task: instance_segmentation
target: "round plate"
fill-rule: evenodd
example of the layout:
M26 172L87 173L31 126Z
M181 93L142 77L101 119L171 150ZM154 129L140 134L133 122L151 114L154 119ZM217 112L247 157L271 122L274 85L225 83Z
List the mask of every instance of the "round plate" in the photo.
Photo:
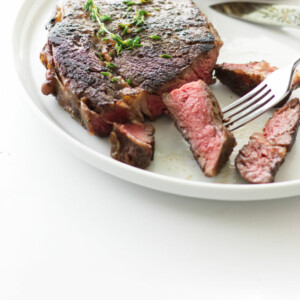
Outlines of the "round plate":
M47 39L45 25L55 7L57 1L41 0L25 0L18 15L13 36L14 56L17 69L20 79L27 94L26 99L30 106L41 118L47 124L51 127L69 151L90 164L108 173L134 183L150 188L179 195L208 199L229 200L255 200L280 198L300 195L300 142L298 138L293 149L277 174L276 183L259 185L245 184L238 175L234 167L234 159L241 146L247 142L250 135L255 131L260 131L271 113L265 115L239 130L234 132L238 143L228 163L216 178L206 178L194 160L187 144L175 128L171 120L166 117L160 117L154 124L156 131L156 148L154 160L148 170L141 170L116 161L110 157L110 148L108 140L92 136L76 122L60 107L52 96L46 97L39 91L45 77L45 70L39 60L39 54ZM208 7L213 1L203 1L197 0L197 4L213 23L217 29L224 42L218 62L238 62L243 63L264 59L279 67L286 65L299 54L300 38L298 29L291 29L260 26L231 19L215 12ZM237 98L233 93L219 83L211 87L222 107ZM299 91L293 94L300 97Z

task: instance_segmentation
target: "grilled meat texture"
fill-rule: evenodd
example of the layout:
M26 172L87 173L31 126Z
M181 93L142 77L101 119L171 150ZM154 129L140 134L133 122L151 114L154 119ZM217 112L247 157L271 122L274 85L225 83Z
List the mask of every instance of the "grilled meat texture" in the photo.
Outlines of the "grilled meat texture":
M283 107L275 112L264 128L263 133L255 133L251 136L248 144L241 149L235 161L236 167L241 176L247 181L251 183L269 183L274 182L276 174L280 166L284 162L287 151L290 151L296 138L300 117L300 106L299 99L295 98L288 103Z
M273 116L266 124L263 130L264 135L273 145L285 147L289 151L291 150L294 143L299 125L300 113L300 108L299 99L295 98L295 99L291 100L288 104L281 108L276 111Z
M111 156L116 159L127 164L144 169L148 167L150 163L153 159L154 153L154 136L155 130L152 125L135 122L133 123L121 124L113 123L113 130L110 134L111 152Z
M142 32L138 33L141 39L141 47L130 50L125 50L118 56L115 50L115 42L110 40L106 41L101 37L96 37L100 27L83 8L84 0L66 0L62 6L57 8L56 15L52 18L47 27L49 31L48 40L41 54L41 60L47 70L45 83L42 88L43 94L53 94L61 105L77 120L92 133L101 136L107 136L112 129L112 123L125 123L134 120L143 121L144 115L153 119L162 113L165 108L161 99L162 93L171 90L191 81L201 78L209 84L212 83L212 73L222 42L214 28L193 2L184 0L169 1L159 0L134 6L135 9L145 9L149 14L145 19ZM121 35L123 30L119 28L119 24L127 24L131 22L136 12L127 12L127 6L120 1L111 0L105 1L95 0L95 4L99 7L102 15L111 15L113 20L105 23L109 31ZM137 26L132 26L131 33L124 35L124 39L136 37ZM149 39L150 35L159 35L161 40ZM113 63L117 68L107 68L107 62ZM168 59L159 56L166 53L172 57ZM105 77L101 72L113 74Z
M277 67L272 66L267 62L263 60L259 62L252 62L245 64L233 64L229 63L217 64L215 67L215 75L222 83L230 88L234 92L238 95L241 96L245 95L266 79L267 76L277 69ZM300 72L296 72L293 82L293 89L296 89L300 87Z
M254 133L250 138L248 144L243 147L236 158L235 164L238 171L242 178L243 178L250 183L269 183L273 182L276 174L280 166L284 161L286 154L286 148L274 145L261 133Z
M168 94L165 94L163 100L169 111L178 129L190 145L190 148L197 162L207 177L216 176L227 161L236 143L235 139L232 133L222 125L222 113L219 105L216 99L204 81L200 80L186 84L180 88L175 90Z

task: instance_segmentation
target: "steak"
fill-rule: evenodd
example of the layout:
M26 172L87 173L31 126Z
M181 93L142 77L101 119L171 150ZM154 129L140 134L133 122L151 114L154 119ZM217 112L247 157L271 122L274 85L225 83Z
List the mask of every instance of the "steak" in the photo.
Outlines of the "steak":
M283 163L286 155L286 148L272 144L262 133L254 133L250 138L248 144L243 147L236 158L235 164L237 169L239 173L244 179L250 183L269 183L273 182L280 165Z
M287 151L290 151L294 143L296 137L299 124L300 110L299 99L295 98L286 105L275 112L272 118L268 120L263 130L264 136L273 144L277 146L281 146L287 148Z
M111 156L116 159L127 164L137 167L142 168L147 168L153 159L154 153L154 136L155 130L152 125L135 122L135 123L120 124L114 123L113 126L113 130L110 134L111 152Z
M172 92L164 95L163 100L171 115L178 129L189 144L192 152L198 164L199 164L205 175L209 177L217 175L228 159L236 143L234 136L230 131L223 126L222 120L223 116L219 105L216 99L204 81L200 81L188 83L178 89L173 90Z
M258 62L252 62L245 64L232 64L228 63L218 64L215 67L215 75L222 83L230 88L234 92L238 95L242 96L248 93L258 85L271 73L277 69L276 67L272 67L268 62L264 61ZM300 72L296 72L293 82L293 89L296 89L300 87Z
M134 120L143 121L145 115L152 120L163 113L165 109L162 100L162 94L187 83L201 78L208 84L212 84L212 73L222 42L213 26L191 0L179 0L171 1L163 0L142 1L129 7L119 0L95 0L95 4L100 8L100 14L109 16L113 19L104 23L109 31L122 36L123 40L140 36L140 45L130 50L123 50L122 55L115 50L116 42L112 40L106 35L99 34L99 25L83 7L85 2L81 0L65 0L62 6L58 7L54 16L46 27L49 31L48 40L41 53L41 60L47 69L46 76L46 81L42 87L42 92L47 95L52 93L61 105L91 133L100 136L107 136L111 131L114 123L129 123ZM147 11L142 26L131 26L126 34L120 27L132 22L137 15L136 11L142 10ZM155 40L152 36L159 36Z
M299 124L300 116L300 108L299 99L295 98L274 113L272 117L266 124L262 133L254 133L250 138L249 143L240 150L235 162L237 170L244 179L251 183L269 183L274 182L275 176L280 166L284 162L287 151L290 151L295 140Z

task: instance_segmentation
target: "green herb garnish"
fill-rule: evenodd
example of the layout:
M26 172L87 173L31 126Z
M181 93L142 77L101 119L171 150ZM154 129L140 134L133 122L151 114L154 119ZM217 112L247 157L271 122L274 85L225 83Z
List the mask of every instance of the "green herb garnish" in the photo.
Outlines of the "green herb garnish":
M153 35L148 37L151 39L156 40L161 40L161 37L159 36Z
M165 54L160 55L161 58L165 58L169 59L173 57L172 56Z
M101 17L100 15L100 20L103 21L112 21L112 18L106 15L102 15Z
M123 1L124 4L128 6L132 6L133 5L137 3L133 1Z
M134 18L132 23L136 25L138 27L144 24L145 22L145 16L150 14L147 11L143 10L139 10L135 12L137 13L136 14L135 18Z
M112 18L106 15L100 15L100 11L99 7L95 6L94 1L92 0L87 0L83 7L84 7L85 11L89 11L90 14L93 20L98 21L99 24L99 21L112 21Z
M117 66L113 63L109 62L105 62L107 68L112 69L117 69Z
M121 29L123 29L123 35L124 35L130 32L129 26L132 24L120 24L117 26Z
M102 75L107 77L111 76L111 73L107 72L100 72Z
M129 79L124 80L129 84L131 84L131 80Z
M115 41L115 48L117 52L118 55L122 53L123 49L128 49L126 50L132 49L135 47L139 47L142 45L139 43L140 37L136 37L133 41L133 39L129 39L123 40L121 36L117 34L115 34L109 31L105 26L101 19L100 11L99 7L95 6L94 0L87 0L83 6L85 10L86 11L90 13L92 19L96 21L99 25L99 31L97 34L98 37L100 32L101 35L108 35L109 39ZM147 12L142 10L143 11L137 11L136 16L133 23L132 24L139 26L144 23L144 16L148 14Z
M117 83L118 82L118 78L116 77L114 77L110 80L114 83Z
M139 27L135 32L135 33L139 33L145 29L144 27Z

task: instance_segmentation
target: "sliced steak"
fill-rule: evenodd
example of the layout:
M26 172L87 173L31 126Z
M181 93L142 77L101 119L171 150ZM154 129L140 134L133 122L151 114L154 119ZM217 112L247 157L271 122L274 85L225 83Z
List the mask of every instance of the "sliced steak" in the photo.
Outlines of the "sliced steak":
M113 123L113 130L110 134L111 152L111 156L116 159L127 164L137 167L142 168L147 168L153 159L154 151L154 136L155 130L153 126L151 125L136 122L134 123L121 124Z
M205 175L210 177L217 175L220 170L227 161L236 143L235 139L232 133L222 125L222 112L216 99L204 81L200 80L186 84L180 88L174 90L170 93L164 95L163 100L171 115L178 129L190 145L191 150L198 164L199 164Z
M296 136L300 118L300 108L299 99L295 98L288 103L283 107L275 112L264 128L263 133L254 133L250 138L249 143L240 150L235 162L237 170L244 179L251 183L269 183L274 182L275 176L279 167L284 161L287 151L290 151L293 145Z
M114 40L106 40L107 36L99 36L99 26L83 8L85 1L79 0L65 0L62 6L57 8L56 13L47 26L49 31L48 40L41 54L41 60L47 70L46 81L42 88L44 94L53 94L61 105L76 119L92 133L101 136L107 136L112 129L112 124L130 122L135 119L142 121L145 114L152 120L162 113L165 108L161 98L162 93L169 91L191 81L201 78L209 84L213 82L211 75L222 43L215 29L203 14L192 1L180 0L171 1L163 0L154 0L133 5L133 12L128 12L128 6L120 0L95 0L95 4L99 7L102 15L112 16L112 20L104 23L110 32L121 35L123 39L134 38L139 34L141 47L130 50L124 50L122 54L116 54ZM145 23L141 26L143 30L137 34L138 27L134 26L130 27L131 32L122 35L123 30L119 25L131 23L136 15L135 10L145 10L149 13L145 18ZM152 35L160 36L161 40L149 39ZM117 67L107 68L108 61ZM160 57L166 53L170 58Z
M276 111L273 116L266 124L263 130L264 135L272 144L285 147L289 151L290 151L294 143L299 125L300 109L299 101L296 97L295 99L291 100L288 104Z
M251 183L268 183L273 182L277 171L279 167L284 161L286 153L286 147L277 146L269 142L269 140L261 133L254 133L250 138L249 143L242 148L239 153L235 161L237 170L244 179Z
M215 67L215 75L223 84L228 86L231 90L240 96L245 95L258 85L271 73L277 69L276 67L272 67L268 62L264 61L258 62L252 62L245 64L232 64L228 63L218 64ZM300 88L300 72L296 72L293 83L293 89Z

